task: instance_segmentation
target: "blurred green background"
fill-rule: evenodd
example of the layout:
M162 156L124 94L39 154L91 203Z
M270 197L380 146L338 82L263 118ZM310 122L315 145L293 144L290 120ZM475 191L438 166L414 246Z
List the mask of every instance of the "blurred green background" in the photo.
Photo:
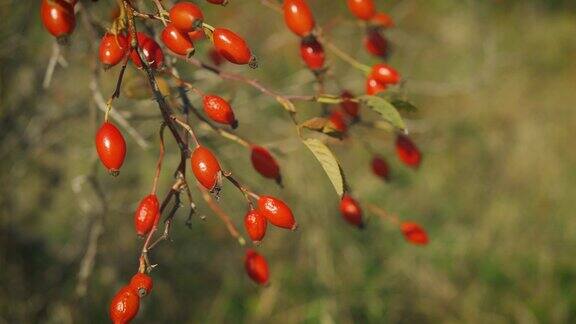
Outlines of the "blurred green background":
M142 301L137 323L384 323L576 323L576 219L574 215L576 164L574 145L576 118L576 4L572 1L518 1L404 0L378 2L379 9L391 13L398 27L386 33L395 47L390 61L407 79L403 91L421 109L417 119L407 120L412 136L424 152L423 166L416 172L404 168L394 156L392 135L385 132L352 128L352 139L332 146L357 197L426 226L432 241L426 248L406 244L396 226L368 214L368 228L362 232L346 225L338 214L338 199L320 166L298 139L289 119L273 100L240 83L227 82L179 62L183 76L204 90L220 93L232 100L241 126L236 132L252 141L270 147L280 161L286 185L284 191L258 175L250 166L248 151L199 127L200 139L217 151L223 165L256 191L280 196L292 206L301 228L295 233L271 228L260 250L270 262L273 283L267 288L256 287L243 272L243 251L212 212L198 199L198 215L206 215L205 222L195 217L191 231L184 226L186 209L177 214L171 242L163 242L153 254L155 286L151 295ZM132 217L136 204L150 189L158 149L157 131L160 119L138 118L158 114L154 101L123 98L115 104L151 146L144 150L127 136L129 153L120 178L113 179L93 160L94 108L90 86L95 55L89 51L90 37L80 22L69 46L62 50L68 67L57 66L48 90L41 86L53 49L53 40L40 26L38 1L0 1L0 323L95 323L108 321L108 303L115 291L136 272L139 241L134 234ZM298 52L298 39L284 28L281 18L255 0L232 0L228 8L204 5L206 22L230 28L245 36L261 61L258 71L226 64L225 69L253 77L285 94L312 94L315 78L303 68ZM309 0L319 23L328 27L325 36L366 64L377 63L360 47L362 30L350 17L343 1ZM85 292L78 285L79 272L93 226L101 216L105 223ZM394 180L389 185L374 178L369 169L370 154L354 137L362 138L392 163ZM332 71L341 84L356 93L363 92L363 76L329 54ZM220 204L240 228L245 207L238 192L226 183ZM170 139L160 189L166 191L178 158L175 144ZM96 20L108 21L114 1L83 2ZM102 74L98 80L105 97L112 91L117 68ZM316 104L298 104L299 120L320 113ZM98 183L106 203L104 210L90 182ZM197 57L206 58L207 45L199 45ZM338 92L335 82L327 82L327 92ZM127 77L135 79L138 73L130 66ZM194 105L200 101L191 94Z

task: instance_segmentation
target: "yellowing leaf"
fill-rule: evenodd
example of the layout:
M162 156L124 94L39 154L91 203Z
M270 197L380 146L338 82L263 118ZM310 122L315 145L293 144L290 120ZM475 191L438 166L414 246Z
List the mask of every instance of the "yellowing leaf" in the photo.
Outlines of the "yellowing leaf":
M335 157L330 150L325 144L320 141L316 139L307 139L302 141L314 155L315 157L320 163L322 167L328 176L333 186L337 193L340 197L344 194L345 185L344 178L339 164Z
M379 114L389 123L395 127L403 130L405 129L405 125L399 113L395 107L389 102L383 98L377 96L366 95L358 97L358 98L361 103L367 106Z

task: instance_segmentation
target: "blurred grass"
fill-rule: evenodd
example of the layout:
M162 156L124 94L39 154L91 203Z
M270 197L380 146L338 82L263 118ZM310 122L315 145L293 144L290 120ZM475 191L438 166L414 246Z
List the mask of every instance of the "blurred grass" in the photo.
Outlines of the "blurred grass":
M354 130L354 135L364 137L392 162L394 182L386 185L373 178L368 169L369 155L361 145L347 141L334 147L357 197L424 224L433 239L426 249L407 245L393 226L371 216L367 230L359 232L343 224L338 213L336 196L318 164L298 141L286 115L269 99L242 85L219 80L188 68L184 74L204 89L230 94L241 123L238 133L258 143L272 146L282 165L286 189L280 191L272 182L264 181L251 169L247 151L202 131L203 140L218 151L225 167L231 169L252 188L284 198L293 207L301 227L295 234L271 229L261 250L271 263L272 285L264 290L254 286L243 273L242 251L227 234L223 225L200 202L199 213L207 216L205 223L196 218L192 231L183 226L185 211L178 214L172 242L161 245L151 258L160 265L154 273L155 289L143 302L137 323L201 322L406 323L434 322L455 323L565 323L576 322L576 221L573 216L576 178L576 153L573 149L576 93L576 13L573 1L505 1L403 0L378 4L398 19L398 28L389 34L395 45L391 62L408 78L406 93L422 109L421 118L409 121L409 128L426 155L419 172L408 171L394 159L390 135ZM105 220L105 232L87 294L82 300L75 297L78 264L86 243L86 232L94 213L94 194L84 185L78 195L72 189L73 180L91 171L93 126L90 117L90 64L84 30L79 29L65 55L71 65L67 69L57 68L50 90L41 90L44 71L52 50L51 40L37 21L37 3L0 0L0 169L0 322L106 322L109 298L134 273L139 242L132 234L132 213L140 197L150 189L157 149L156 138L157 121L133 122L154 147L144 152L128 137L129 153L121 178L111 179L99 168L98 180L105 189L109 207ZM296 38L284 29L280 18L257 3L234 1L225 9L206 6L206 18L244 34L258 54L261 68L255 71L229 66L225 68L256 78L285 93L309 93L314 79L299 62ZM337 28L327 31L335 42L364 61L374 63L360 48L360 35L341 2L311 1L318 22L338 21ZM340 83L358 93L363 90L362 76L330 56ZM240 227L244 208L238 193L226 184L221 203ZM121 99L118 108L141 114L157 112L153 102ZM103 18L111 1L86 4ZM105 94L111 93L115 69L101 78ZM314 105L301 104L302 119L319 111ZM178 162L171 142L165 166L169 168ZM169 186L170 174L165 171L161 189Z

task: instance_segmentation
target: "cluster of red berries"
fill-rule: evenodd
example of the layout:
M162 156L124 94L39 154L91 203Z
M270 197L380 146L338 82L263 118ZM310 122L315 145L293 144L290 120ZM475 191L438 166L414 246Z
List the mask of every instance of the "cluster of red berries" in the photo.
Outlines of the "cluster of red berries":
M137 315L140 305L140 298L147 296L150 293L153 286L153 281L150 276L142 272L139 272L133 276L128 285L122 287L115 295L110 303L109 312L110 317L113 323L129 323Z
M160 44L150 35L140 32L129 31L123 23L115 24L100 40L99 59L105 70L122 63L124 69L129 60L135 66L160 73L166 69L163 47L167 48L174 56L189 60L195 52L195 43L209 37L213 44L208 56L217 67L226 61L241 65L257 66L255 57L244 39L230 30L209 25L204 20L204 14L199 6L189 1L180 1L156 18L166 23L159 37ZM326 57L322 43L329 45L328 41L319 37L312 12L306 0L284 0L282 9L285 23L290 30L300 38L300 55L308 69L313 72L319 83L326 69ZM236 183L247 199L248 209L244 217L245 230L254 244L258 246L265 236L269 223L283 229L296 230L297 224L291 209L284 201L275 197L255 194ZM378 13L373 0L347 0L348 9L357 18L364 22L366 29L364 44L367 52L384 60L388 55L388 43L382 34L384 30L393 26L391 18L385 13ZM150 269L141 259L140 270L114 297L110 306L110 317L114 323L127 323L136 316L141 298L149 293L152 287L152 278L143 272ZM196 144L189 157L192 172L198 183L207 191L217 195L221 189L221 179L231 177L222 168L216 155L194 137ZM112 175L118 175L126 156L126 142L120 130L108 120L106 113L105 121L97 131L95 139L96 149L101 162ZM45 28L63 44L76 27L74 10L77 0L42 0L41 15ZM339 105L333 109L325 120L329 128L341 138L345 136L349 127L360 120L360 100L347 89L339 94ZM162 215L155 185L152 192L141 200L134 214L134 226L136 235L152 237ZM230 103L218 95L205 93L193 87L202 100L204 114L213 122L235 128L239 125ZM400 82L400 74L386 62L360 68L367 73L365 88L367 95L373 96ZM250 159L255 170L264 177L273 180L282 186L282 177L279 164L269 150L261 146L246 143L250 150ZM247 249L245 257L245 269L248 276L258 284L267 285L271 274L266 259L253 249ZM418 168L422 159L421 151L408 136L398 132L395 143L396 153L401 162L412 168ZM344 192L339 207L343 220L361 229L366 225L360 203L348 192ZM424 245L428 243L427 234L421 226L412 222L400 222L400 229L406 240L414 244ZM375 155L371 162L372 173L388 182L391 177L389 165L382 156ZM211 4L225 5L229 0L206 0ZM118 15L113 19L123 22L127 17Z

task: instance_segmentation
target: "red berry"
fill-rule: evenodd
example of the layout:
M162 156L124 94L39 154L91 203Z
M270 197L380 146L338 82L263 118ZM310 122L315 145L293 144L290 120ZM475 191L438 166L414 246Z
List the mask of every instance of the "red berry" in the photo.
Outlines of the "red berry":
M121 62L128 52L129 46L127 39L124 35L116 35L108 33L103 36L100 44L99 51L99 59L102 64L104 64L105 68L106 69L115 65Z
M340 203L340 210L343 217L347 222L360 228L364 226L362 219L362 210L358 202L349 195L345 194Z
M41 19L44 26L48 31L48 32L59 39L59 43L65 43L68 37L74 30L76 21L75 18L73 5L63 0L42 0L41 7Z
M367 77L366 84L366 94L371 95L375 95L386 90L386 84L382 83L377 80L371 75Z
M176 54L184 56L189 57L193 55L195 50L192 42L188 34L179 30L171 23L164 28L161 35L162 42L166 45L166 47Z
M256 67L256 63L255 59L252 55L250 49L244 39L239 36L230 30L223 28L214 28L213 37L214 45L219 54L229 61L235 64L250 64L251 67Z
M204 39L205 38L205 34L203 30L204 29L197 29L187 33L189 38L193 42Z
M251 239L255 244L259 244L264 237L266 232L267 224L267 219L256 210L252 209L245 215L244 222L247 232Z
M421 162L422 158L422 154L418 148L408 136L402 134L398 134L396 140L396 151L397 155L402 162L407 165L414 168L418 168Z
M221 168L218 161L212 152L208 149L199 145L194 151L191 157L191 164L192 170L197 180L207 189L211 190L216 189L220 176Z
M269 280L269 270L268 265L266 259L255 251L251 249L248 249L245 258L245 268L247 273L253 281L261 285L266 285Z
M381 12L375 14L370 21L370 23L378 27L385 28L390 28L394 26L394 23L392 19L388 14Z
M341 93L341 97L343 100L341 104L340 105L343 111L347 113L350 117L357 117L359 114L359 110L360 106L359 103L349 100L355 97L348 91L346 90Z
M150 194L141 200L139 205L136 210L134 218L135 226L136 231L139 236L143 236L148 234L157 223L159 219L160 215L159 210L159 202L157 196L154 194Z
M157 69L162 66L164 58L163 52L158 44L154 39L143 33L139 32L138 31L137 36L138 45L142 51L146 60L152 69ZM137 51L132 50L130 56L132 61L138 68L142 68L142 62Z
M376 14L376 10L375 5L373 0L347 0L348 7L351 13L359 19L364 20L370 20Z
M258 210L269 222L278 227L294 230L297 228L297 224L291 211L289 207L281 200L274 197L268 196L261 196L258 201Z
M382 157L378 156L374 156L371 163L372 170L375 175L387 181L391 180L390 179L390 169L388 163Z
M189 2L184 1L176 4L170 9L169 14L170 20L174 27L178 29L183 32L188 32L202 27L203 18L203 14L200 8L196 4Z
M340 133L344 133L346 132L348 128L344 115L341 111L337 110L334 110L330 115L329 120L330 124L334 130L338 131Z
M367 51L371 54L382 58L386 58L388 54L388 42L377 30L373 30L368 32L364 39L364 45Z
M210 50L208 54L210 59L214 65L218 66L222 65L225 61L225 60L216 50L212 48Z
M306 38L302 39L300 47L300 53L303 60L309 69L313 70L313 71L322 69L324 65L325 61L325 53L323 48L321 44L314 38Z
M148 275L144 273L139 272L132 277L129 286L137 293L139 297L143 297L149 294L153 286L153 282L152 278Z
M371 73L372 78L384 84L397 84L400 80L400 75L395 69L388 65L384 63L373 65Z
M314 29L315 23L312 13L307 4L305 0L285 0L283 7L284 15L284 19L286 24L292 32L299 36L304 37L308 36Z
M280 182L281 178L279 165L274 158L267 149L260 146L251 146L251 161L253 166L259 174L267 178L274 179Z
M205 114L212 120L218 123L230 125L233 129L237 127L238 123L235 118L234 113L230 105L227 101L220 97L215 95L205 95L203 98L203 105Z
M129 286L124 286L113 298L110 305L109 314L111 319L113 323L127 323L131 321L137 314L139 309L140 299L136 291Z
M126 153L126 144L123 136L119 130L111 122L105 122L100 128L97 133L95 139L96 148L101 162L109 171L112 175L117 175L124 161Z
M426 245L429 241L428 236L426 232L419 224L411 222L403 222L401 225L401 230L406 240L411 243L417 245Z
M210 3L214 4L223 5L223 6L227 4L228 2L228 0L206 0Z

